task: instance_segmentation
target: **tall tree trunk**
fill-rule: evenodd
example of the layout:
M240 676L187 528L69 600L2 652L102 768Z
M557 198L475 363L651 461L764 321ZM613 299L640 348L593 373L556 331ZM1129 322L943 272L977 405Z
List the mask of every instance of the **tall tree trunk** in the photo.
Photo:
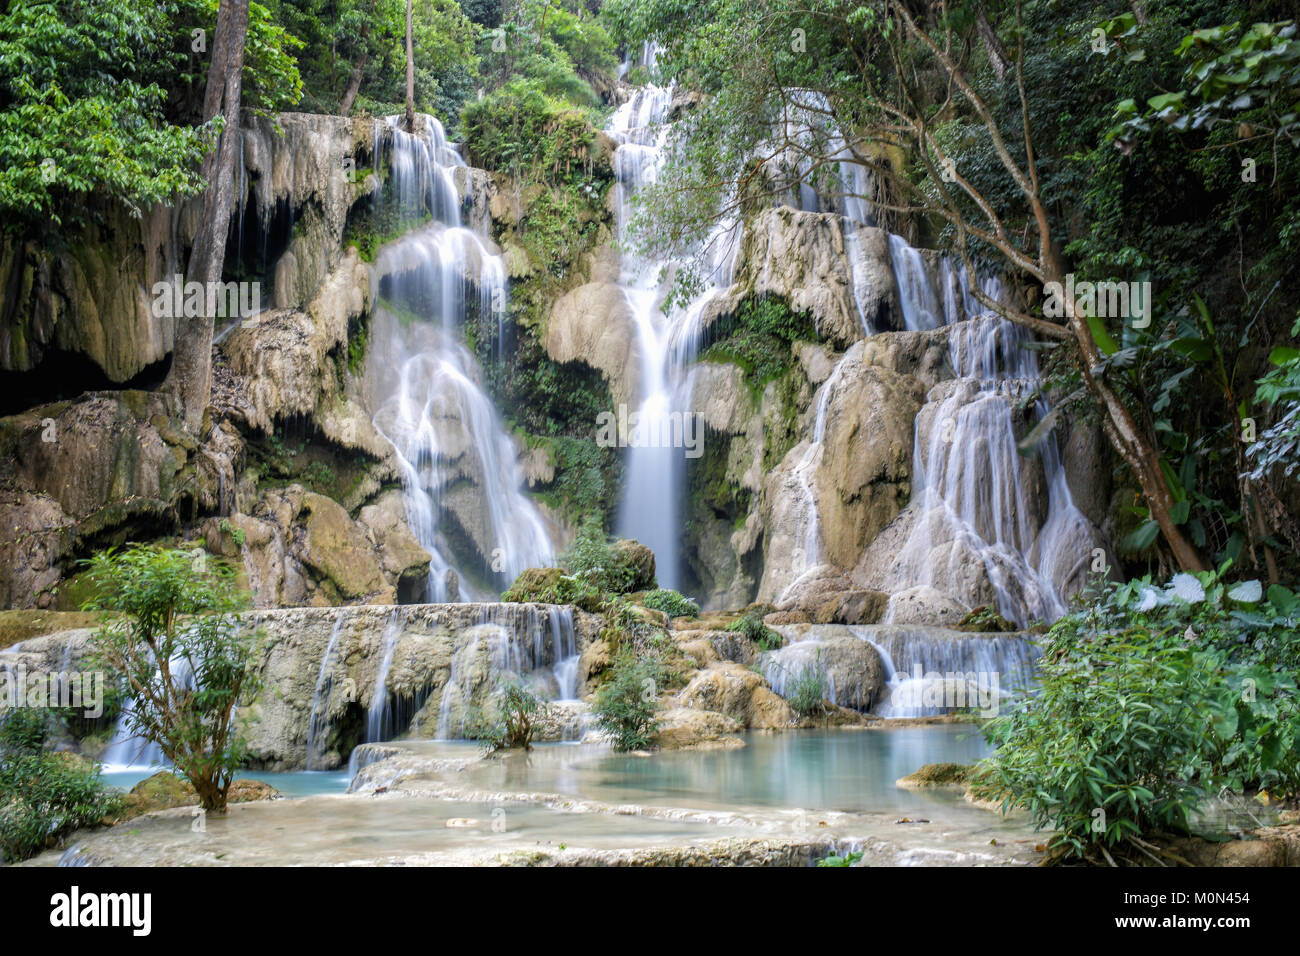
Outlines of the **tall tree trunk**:
M242 71L249 19L249 0L221 0L204 102L205 122L221 114L225 123L216 149L204 159L201 172L208 184L203 194L201 212L187 271L187 281L205 284L220 282L233 197L233 174L240 140L239 113L242 88ZM184 423L193 432L198 433L210 395L213 316L177 317L169 385L180 397Z
M360 30L361 52L350 77L348 86L340 104L338 115L348 117L361 85L365 68L368 64L369 56L366 45L371 27L367 21Z
M976 21L977 29L996 77L999 81L1003 80L1008 66L1009 60L1001 41L992 27L984 10L980 8Z
M1135 420L1120 396L1103 376L1094 376L1091 370L1101 363L1102 357L1085 318L1071 301L1067 306L1068 325L1081 352L1081 373L1086 385L1103 412L1103 427L1112 444L1134 473L1147 504L1151 518L1155 520L1175 559L1183 570L1197 571L1206 570L1202 557L1172 516L1173 499L1160 464L1160 451L1153 438ZM1056 281L1065 287L1065 270L1054 253L1049 257L1048 282Z
M406 0L406 119L408 132L414 133L414 73L413 50L412 21L412 0Z

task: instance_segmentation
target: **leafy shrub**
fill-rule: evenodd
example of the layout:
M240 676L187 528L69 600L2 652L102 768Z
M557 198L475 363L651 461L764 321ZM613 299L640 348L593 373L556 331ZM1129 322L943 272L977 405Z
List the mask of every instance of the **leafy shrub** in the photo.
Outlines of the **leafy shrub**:
M805 664L794 676L787 686L788 692L785 698L795 712L804 717L825 712L827 684L822 656L819 652L813 661Z
M36 854L74 829L93 825L117 811L119 797L102 783L98 767L69 754L46 752L50 715L43 709L17 707L0 716L0 862L16 862Z
M999 749L977 770L976 785L984 794L1028 810L1037 825L1056 828L1055 846L1070 855L1085 856L1125 844L1125 850L1146 852L1140 837L1162 831L1190 832L1193 815L1208 798L1223 791L1267 790L1283 800L1300 789L1300 699L1295 676L1300 657L1296 626L1297 598L1286 589L1274 586L1266 603L1256 581L1229 588L1216 573L1177 576L1167 590L1145 580L1106 586L1091 606L1061 618L1046 636L1038 692L985 726L985 734Z
M778 649L783 643L783 638L779 633L767 627L759 616L747 613L726 626L725 630L740 633L757 644L760 650L767 651Z
M635 562L633 549L611 545L598 521L585 522L570 546L558 561L567 571L603 591L616 595L623 594L636 589L642 578L642 570Z
M678 617L697 617L699 613L699 606L695 601L682 595L677 591L669 589L657 589L647 593L642 601L643 606L663 612L671 618Z
M864 851L853 851L845 855L832 854L818 861L817 867L851 867L860 861L864 855Z
M628 646L615 656L608 679L596 693L592 709L598 727L613 736L615 752L624 752L649 748L653 742L659 724L656 717L657 691L661 670L659 660L638 654Z
M246 598L236 590L233 571L182 550L137 546L98 553L89 562L89 577L98 593L84 609L120 612L94 635L93 644L99 663L123 677L128 702L127 719L132 733L154 742L194 786L204 810L223 812L232 778L246 751L232 721L236 703L254 694L259 684L253 634L243 631L234 613L246 607Z
M504 683L495 693L488 713L474 713L469 716L465 732L468 737L485 741L493 751L518 747L530 751L536 722L545 716L547 707L528 687L515 679Z
M752 390L758 394L768 382L779 377L793 366L791 343L798 341L817 341L816 329L807 314L793 312L782 299L765 297L746 300L734 314L716 322L710 328L700 360L735 363L741 367Z

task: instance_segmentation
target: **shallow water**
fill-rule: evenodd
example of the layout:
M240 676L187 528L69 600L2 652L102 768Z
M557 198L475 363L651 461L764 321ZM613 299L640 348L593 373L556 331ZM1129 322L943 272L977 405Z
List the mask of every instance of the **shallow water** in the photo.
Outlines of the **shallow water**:
M960 724L875 730L837 730L747 734L745 748L616 756L603 744L552 744L484 760L481 746L469 742L403 741L374 749L353 782L353 792L238 805L197 832L191 810L175 810L72 838L69 851L44 853L34 864L207 865L447 864L498 861L503 854L570 851L581 853L656 853L663 848L699 847L723 839L822 847L864 846L872 865L997 865L1033 862L1036 839L1023 822L966 805L957 789L899 790L894 781L924 764L942 761L973 762L987 751L974 729ZM287 793L340 787L347 775L336 773L252 774Z
M245 778L265 782L287 797L303 797L327 794L343 794L347 789L351 778L346 771L271 772L247 770L236 772L236 779ZM102 779L110 786L128 791L138 783L165 768L136 768L102 773Z

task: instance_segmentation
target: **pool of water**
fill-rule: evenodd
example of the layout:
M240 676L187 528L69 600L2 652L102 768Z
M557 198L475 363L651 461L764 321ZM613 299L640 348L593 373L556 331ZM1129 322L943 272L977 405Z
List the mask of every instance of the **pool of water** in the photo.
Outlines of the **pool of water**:
M265 782L279 791L286 797L303 797L327 794L341 794L347 791L350 780L349 774L344 770L334 771L272 772L256 771L239 771L235 778L246 778ZM160 768L133 768L102 773L102 778L109 785L127 792L139 782L158 772Z
M901 790L894 781L927 763L976 761L988 751L975 729L959 725L750 734L742 748L617 756L601 744L552 744L484 759L481 746L469 742L403 741L376 749L381 758L362 767L345 795L346 772L249 773L298 798L238 805L196 831L191 813L170 811L74 837L67 852L46 852L32 864L197 865L456 864L499 861L503 854L549 852L657 854L665 848L698 848L715 840L775 841L782 846L817 844L824 856L827 840L869 848L871 865L991 865L1033 862L1036 838L1023 819L1008 818L968 805L955 789Z

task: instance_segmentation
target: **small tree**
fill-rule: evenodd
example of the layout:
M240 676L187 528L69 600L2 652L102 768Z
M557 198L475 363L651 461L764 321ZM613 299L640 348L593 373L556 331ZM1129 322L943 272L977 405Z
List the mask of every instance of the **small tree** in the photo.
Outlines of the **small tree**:
M224 813L230 781L243 756L243 744L232 724L236 703L254 694L260 684L255 668L254 635L242 629L234 613L247 605L235 588L232 572L188 551L139 546L122 551L110 550L90 559L90 577L97 595L85 608L119 612L94 638L101 664L121 675L125 683L127 723L132 732L159 745L164 755L194 786L204 810Z
M661 676L658 661L637 655L630 646L618 653L614 660L610 679L597 692L593 705L597 726L614 737L614 749L619 752L644 749L652 744L659 722L655 716L657 703L657 685Z

